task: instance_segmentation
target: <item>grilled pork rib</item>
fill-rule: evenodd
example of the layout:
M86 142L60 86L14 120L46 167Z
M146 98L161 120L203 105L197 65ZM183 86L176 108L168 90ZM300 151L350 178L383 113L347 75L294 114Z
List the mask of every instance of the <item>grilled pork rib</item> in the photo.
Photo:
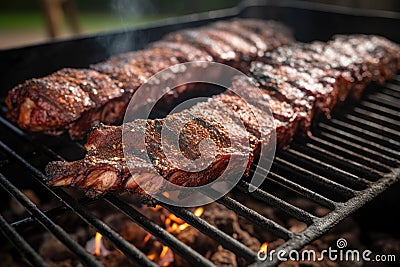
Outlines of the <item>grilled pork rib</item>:
M8 117L18 122L19 126L24 129L29 129L33 131L51 131L52 134L57 134L64 131L64 126L69 125L71 136L74 136L75 127L81 125L77 131L86 131L90 129L95 121L113 122L122 117L121 111L116 111L117 108L115 103L124 97L125 91L120 87L116 81L107 76L92 70L63 69L43 78L29 80L13 89L6 100L9 108ZM90 118L83 123L81 120L85 120L85 116ZM74 124L70 125L72 121Z
M400 48L386 40L376 37L377 42L367 42L366 47L357 46L366 36L341 36L326 44L314 43L308 46L298 44L266 54L261 61L252 63L251 73L252 78L235 78L232 82L233 90L224 92L181 112L169 115L165 119L149 120L138 120L119 126L99 126L89 135L86 146L88 152L84 159L73 162L52 162L47 166L48 184L55 186L72 186L85 189L91 195L96 195L111 191L117 192L132 191L149 199L143 190L154 192L161 191L166 180L178 185L187 186L199 186L211 182L223 173L230 159L235 157L247 160L246 170L259 154L261 146L270 147L275 133L278 147L286 147L297 132L303 133L307 131L314 116L319 113L328 114L337 101L343 101L347 95L357 96L367 80L382 81L391 77L400 66ZM167 120L176 124L189 121L179 135L180 149L173 150L173 154L184 154L186 158L195 159L201 156L200 145L203 138L211 138L217 146L215 154L210 153L211 164L204 170L197 172L186 171L171 165L164 153L170 142L162 143L160 133ZM137 135L144 135L147 150L139 153L128 154L132 173L128 171L127 163L122 150L122 135L123 131L133 140L138 141ZM352 56L336 46L347 39L354 49L366 58L365 63L360 56ZM249 146L240 146L233 149L229 140L239 140L249 143ZM233 92L245 93L246 99L242 98ZM341 55L339 60L328 54ZM205 147L205 151L212 151L212 147ZM362 75L366 76L360 80L355 76ZM150 156L151 162L145 160L146 155ZM272 118L266 111L271 108ZM317 50L320 54L314 55Z
M200 186L212 181L221 175L232 157L241 158L246 161L247 171L254 158L259 153L261 145L268 149L272 144L273 132L277 132L278 146L282 147L290 143L301 113L289 104L276 98L267 90L261 90L249 80L239 77L234 80L232 87L234 90L211 97L205 102L201 102L190 108L181 112L169 115L165 119L147 120L138 120L119 126L102 126L97 128L90 133L85 146L88 152L84 159L74 162L51 162L46 169L49 179L49 184L53 186L72 186L86 189L89 195L97 195L109 191L132 191L142 195L146 195L138 186L138 179L145 184L146 190L157 192L163 185L164 179L181 186ZM186 157L193 160L201 156L202 151L213 151L205 147L199 148L201 141L205 138L211 138L217 146L216 153L209 155L211 164L205 169L199 172L181 171L186 167L179 164L180 170L173 166L164 154L165 145L172 143L167 140L163 140L164 147L161 142L161 130L168 120L169 124L169 129L180 129L172 126L181 124L185 125L182 130L176 133L179 137L180 151L172 149L173 153L182 154ZM147 151L141 151L134 146L128 149L129 164L133 167L132 176L128 169L128 164L122 150L122 135L124 131L126 143L133 139L133 144L139 142L141 133L145 138ZM242 88L248 92L248 103L233 92L239 92ZM265 112L270 107L273 114L272 118ZM240 146L233 147L232 141L239 141ZM147 155L151 160L152 165L146 159ZM130 154L131 150L136 152Z
M252 75L256 76L260 81L272 79L269 76L274 75L279 79L292 85L302 91L306 94L312 96L314 101L313 108L317 114L324 114L328 117L335 104L336 106L339 91L334 82L321 82L313 77L308 73L301 71L289 66L274 66L257 62L253 62L251 70ZM303 99L306 97L300 97Z
M178 123L182 121L185 125L179 136L179 141L182 145L184 155L192 160L199 157L199 144L205 138L211 138L217 146L215 157L212 161L211 167L199 172L192 172L182 171L176 168L166 159L161 142L161 131L166 119L149 120L145 121L140 120L120 126L106 126L95 129L89 136L86 146L88 152L84 159L76 162L52 162L47 167L47 173L49 177L49 184L55 186L73 186L85 189L91 195L95 195L110 191L133 191L141 194L145 194L138 186L138 180L146 185L146 189L155 192L163 186L163 178L178 185L185 186L199 186L207 183L218 177L225 169L231 157L242 157L251 163L253 157L252 149L244 147L238 151L231 148L230 143L233 138L247 138L248 133L233 122L222 126L217 119L208 117L208 111L215 115L215 104L219 104L211 100L205 104L200 104L188 111L175 114L166 118ZM137 143L141 134L145 135L147 152L153 164L146 161L147 154L136 151L129 156L129 161L133 175L129 172L127 163L122 150L122 131L125 131L125 138L133 140L133 144ZM258 145L256 137L248 138L252 142L251 146L255 149ZM196 113L196 118L192 118L192 113ZM207 152L212 150L203 147ZM135 146L129 149L135 150ZM155 167L158 172L153 171Z
M107 124L120 122L130 99L135 90L156 73L175 64L193 61L213 61L226 63L243 71L247 71L250 65L250 61L263 53L280 45L287 44L293 41L291 32L284 26L276 22L268 22L249 19L238 19L230 22L236 26L230 31L224 31L213 25L195 29L179 31L168 35L163 40L149 45L147 49L114 56L107 61L92 65L89 70L69 69L57 72L43 78L29 80L11 90L7 98L8 118L18 123L20 128L31 131L40 131L50 134L59 134L67 130L72 139L82 139L92 126L101 122ZM95 103L88 95L93 95L92 90L97 93L99 97L107 98L107 102ZM244 38L240 28L250 34L248 38ZM180 88L182 92L188 88Z

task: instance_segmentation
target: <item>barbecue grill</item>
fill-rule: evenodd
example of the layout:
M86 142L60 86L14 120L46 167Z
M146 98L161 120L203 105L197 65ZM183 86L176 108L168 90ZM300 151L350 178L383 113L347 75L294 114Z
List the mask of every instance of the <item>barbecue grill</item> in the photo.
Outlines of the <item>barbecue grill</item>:
M398 105L400 98L400 75L383 86L370 85L359 103L350 107L344 106L334 112L331 120L321 120L313 126L313 137L296 139L288 149L278 152L264 185L252 193L248 193L249 180L243 179L235 189L236 194L246 193L247 197L257 199L286 213L291 217L307 224L307 228L299 233L295 233L238 201L234 195L221 197L217 202L285 241L278 249L287 250L300 249L332 228L339 222L371 200L400 179L400 109ZM24 238L30 229L44 228L51 233L75 254L85 266L103 266L98 261L69 235L57 222L57 217L75 214L107 239L129 259L143 266L158 266L141 251L133 246L87 208L95 202L103 202L124 214L194 266L215 266L210 261L149 219L120 196L109 194L99 199L74 199L67 190L45 186L44 166L51 160L74 160L82 157L85 150L80 142L73 142L66 136L49 137L39 134L28 134L4 118L5 108L3 104L0 119L0 181L1 189L20 202L31 215L21 220L9 222L0 214L0 228L5 236L33 266L46 266L45 262ZM83 67L106 58L112 54L141 48L148 42L159 39L163 34L182 28L203 25L212 21L238 17L249 17L280 20L293 28L299 41L326 40L336 33L363 33L380 34L400 44L400 37L396 31L400 26L400 15L392 12L366 11L289 1L278 3L244 2L236 8L200 14L169 20L157 25L121 32L117 32L8 50L0 51L0 96L4 97L11 87L29 78L43 76L63 67ZM256 253L243 244L186 209L159 203L166 209L237 255L244 258L254 266L273 266L279 262L275 257L272 262L258 262ZM281 195L298 195L330 210L325 216L318 216L285 200ZM20 191L24 186L58 201L60 206L47 210L40 209ZM126 45L121 46L115 45L122 40ZM275 194L277 187L283 194Z

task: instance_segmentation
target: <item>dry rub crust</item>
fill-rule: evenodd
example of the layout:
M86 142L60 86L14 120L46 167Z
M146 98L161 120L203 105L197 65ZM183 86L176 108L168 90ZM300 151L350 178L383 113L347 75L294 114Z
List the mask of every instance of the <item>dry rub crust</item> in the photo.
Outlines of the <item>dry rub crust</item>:
M251 85L244 80L237 79L233 86L248 90L254 101L254 105L247 103L235 94L229 92L212 97L206 102L199 103L187 110L169 116L165 119L147 120L138 120L119 126L102 126L95 129L88 137L86 146L87 154L84 159L74 162L51 162L46 169L49 179L48 184L54 186L71 186L84 189L91 195L97 195L109 191L121 192L128 191L144 194L138 187L138 181L142 181L147 190L157 192L161 191L164 185L164 179L181 186L198 186L206 184L218 177L224 172L228 162L234 158L245 160L247 173L254 158L260 150L260 145L269 146L276 126L280 135L279 142L286 144L290 141L292 134L291 129L298 120L298 114L288 103L283 102L254 86L243 88L243 85ZM189 165L174 166L164 152L166 148L176 154L183 154L187 159L195 160L201 157L208 157L208 162L212 162L208 167L201 171L196 172L184 171ZM169 139L161 141L161 131L164 126L173 131L174 135L179 137L179 150L170 146L174 141ZM209 154L213 147L201 142L207 138L211 139L216 146L215 154ZM270 99L273 103L274 117L270 117L263 110L269 107ZM125 156L122 147L122 130L125 134L125 141L129 144L133 144L129 148L125 147ZM137 144L143 135L146 146L146 152ZM151 164L145 160L147 156L151 159ZM259 92L263 99L259 99ZM178 125L184 125L183 129ZM131 168L129 173L128 164Z
M338 100L339 89L333 81L331 83L325 82L321 82L306 72L300 71L290 66L280 65L282 66L274 66L258 62L253 62L251 72L257 75L257 77L262 78L270 74L274 74L282 80L303 91L308 95L313 97L315 100L313 108L315 110L314 114L323 114L327 117L329 117L331 111L336 104Z
M270 146L275 131L277 132L278 146L282 147L289 143L300 120L301 113L286 102L278 99L267 90L261 90L248 80L237 76L233 83L232 89L222 94L211 97L208 101L199 103L189 109L170 115L166 119L146 120L138 120L119 126L102 126L95 129L89 134L86 145L87 153L84 159L73 162L51 162L46 169L49 179L48 184L54 186L71 186L84 189L91 197L110 191L119 192L128 191L136 193L150 199L142 189L153 192L162 192L165 185L165 180L178 185L190 187L204 185L219 177L223 173L230 160L235 159L245 160L247 164L245 169L247 174L251 164L260 151L261 144L269 149L274 149ZM164 153L167 147L173 155L184 155L186 159L194 160L205 157L210 165L205 165L201 171L190 171L191 163L180 163L177 167L171 162L171 158ZM179 149L170 145L175 143L173 139L168 139L174 136L179 136ZM172 134L161 137L161 130L166 127ZM233 92L241 93L246 92L248 96L248 102ZM212 144L201 142L207 138L212 140L216 147L215 154ZM125 140L125 155L123 152L122 135L123 131ZM140 140L145 140L146 149L140 146ZM271 107L273 117L264 111Z
M329 46L349 56L356 57L357 60L365 62L368 70L371 74L372 80L383 83L395 75L400 66L400 50L398 46L385 38L377 36L361 35L351 35L350 36L342 35L335 36L333 40L329 42Z
M120 123L130 98L137 88L156 72L176 64L195 60L224 62L243 70L247 70L251 59L279 45L289 43L293 40L291 32L284 26L275 22L266 22L255 20L238 19L231 21L234 26L231 31L224 31L210 23L207 27L175 32L165 37L163 41L151 44L144 50L117 55L104 62L92 65L89 70L66 69L42 78L29 80L11 90L6 100L8 108L8 118L16 122L23 129L31 131L40 131L50 134L57 135L67 131L72 139L82 139L91 127L103 123L109 124ZM179 89L175 98L193 89L193 87L184 87ZM249 33L249 38L244 38L241 29ZM265 45L260 45L260 39Z
M101 194L108 191L122 192L127 190L146 196L142 188L154 192L162 192L165 180L184 186L197 186L206 184L220 176L224 171L229 161L235 157L248 160L246 170L248 170L253 160L259 153L261 144L268 146L275 131L279 148L289 144L298 127L302 133L307 132L316 110L331 109L336 100L343 101L349 90L352 96L356 97L370 80L380 81L380 77L388 77L394 73L394 65L399 66L398 47L392 47L378 38L380 49L358 48L363 53L369 53L368 61L362 62L339 50L335 50L317 43L309 45L295 45L286 50L279 49L266 55L263 59L263 63L255 63L252 69L252 75L258 86L253 85L242 79L234 79L232 88L244 92L252 99L251 104L247 103L231 91L210 98L207 102L200 103L187 110L169 116L165 119L151 120L137 120L119 127L106 126L95 129L89 136L86 147L88 152L84 159L74 162L52 162L47 167L50 185L59 186L72 186L83 188L91 194ZM168 120L174 125L181 123L186 126L179 132L171 128L179 138L179 149L171 147L173 155L183 154L187 158L195 160L203 155L199 148L205 138L211 138L216 145L215 155L207 152L214 150L210 145L205 147L206 156L212 158L211 164L202 171L196 172L182 170L186 165L174 166L164 153L172 142L161 143L161 130ZM128 149L128 160L123 155L121 138L123 129L131 144L137 144L140 136L144 135L146 149L142 151L140 147L134 145ZM265 111L270 108L274 118L269 118ZM237 141L242 145L232 148L232 140ZM392 62L390 66L383 68L383 62ZM128 163L131 163L130 169L132 173L128 171ZM144 160L149 155L151 162ZM374 64L373 58L378 59ZM380 51L375 58L376 51Z
M112 80L107 76L91 70L79 69L63 69L46 77L29 80L22 84L11 90L6 101L9 110L8 117L12 120L17 121L21 128L35 131L62 130L65 125L68 125L78 119L85 111L98 108L107 103L109 100L121 95L124 91Z
M303 91L287 82L280 77L274 74L263 71L259 69L252 68L251 72L252 76L257 82L260 87L264 90L268 91L268 95L269 94L280 100L288 103L298 112L299 116L298 129L303 134L308 134L313 116L314 116L315 97Z
M103 126L94 130L89 136L86 146L88 152L84 159L73 162L52 162L47 166L46 171L49 178L48 184L54 186L70 186L85 189L89 196L95 196L110 191L118 192L129 191L144 195L143 188L152 192L162 192L165 179L177 185L186 186L199 186L214 180L224 171L231 157L242 157L251 163L253 157L251 149L244 147L234 151L229 145L230 140L224 131L224 127L215 123L206 122L201 119L195 119L187 123L181 134L180 142L182 142L183 153L188 158L195 159L199 157L199 142L205 138L211 138L217 146L216 154L210 167L198 172L186 172L173 166L164 154L160 136L163 120L136 121L124 125L126 142L132 141L124 157L122 147L122 127L112 126ZM142 151L136 145L141 134L145 135L147 151ZM189 119L190 114L180 114L178 119ZM151 162L146 161L147 152ZM140 187L137 185L140 180Z
M260 137L259 129L268 131L270 127L268 126L273 124L276 134L276 143L279 148L282 148L288 146L297 130L300 124L304 124L303 122L308 119L307 114L283 100L277 98L275 93L264 89L260 89L252 79L246 79L242 77L234 79L232 87L235 91L230 91L217 97L222 100L221 101L240 111L243 113L242 117L247 118L242 121L254 121L253 125L247 125L247 130L258 138ZM245 96L244 99L237 95L233 92L238 92ZM263 136L269 136L270 132L263 132ZM262 141L264 146L268 146L268 142ZM270 116L273 115L273 121L272 123Z

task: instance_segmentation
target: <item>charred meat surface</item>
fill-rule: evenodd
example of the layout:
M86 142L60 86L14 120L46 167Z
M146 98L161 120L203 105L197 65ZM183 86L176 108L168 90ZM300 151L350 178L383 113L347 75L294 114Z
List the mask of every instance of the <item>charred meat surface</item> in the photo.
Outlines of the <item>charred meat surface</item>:
M336 36L333 40L326 43L314 42L307 44L296 43L278 48L265 54L251 65L250 72L253 78L259 83L262 88L275 92L276 96L290 103L308 114L302 124L304 132L308 130L312 117L322 114L329 118L331 112L338 102L344 102L349 95L352 99L359 99L366 85L371 81L383 82L392 77L397 71L400 50L399 46L382 37L362 35L351 35L349 36Z
M400 47L396 44L391 42L383 37L370 35L352 35L344 36L336 36L335 38L327 43L315 42L308 44L294 44L287 46L283 46L273 51L267 53L258 60L278 68L282 65L292 67L299 71L307 73L320 82L338 88L338 101L343 102L349 94L353 99L359 99L365 87L371 80L376 81L381 83L392 77L398 70Z
M265 75L271 74L275 75L283 81L288 83L304 92L315 99L314 108L317 113L322 113L329 117L330 112L337 102L338 95L338 91L339 91L334 82L329 83L327 82L323 83L314 78L310 74L289 66L273 66L268 64L264 64L259 62L254 62L256 63L252 64L251 73L258 77L261 81Z
M223 22L218 22L212 25L213 27L239 36L240 37L245 39L256 47L258 52L258 56L262 56L262 55L266 50L267 52L267 45L266 43L260 35L250 29L245 27L242 25L238 23L233 23L222 21Z
M102 126L97 128L89 135L86 147L88 152L84 159L73 162L52 162L47 167L50 186L71 186L85 189L91 196L110 191L121 192L125 190L135 192L150 200L145 192L162 192L166 181L179 185L191 187L207 184L221 175L232 158L246 159L248 169L253 160L259 155L261 147L270 147L275 137L279 148L287 146L295 135L308 133L311 123L315 116L322 113L327 116L336 103L344 100L348 94L358 95L370 80L380 81L380 77L394 73L391 69L398 65L398 46L379 40L370 45L376 48L352 48L367 55L364 62L360 56L352 56L336 46L343 36L327 43L296 44L267 53L260 61L251 64L251 78L234 78L230 89L223 93L209 98L206 102L200 102L190 108L168 116L164 119L146 120L135 120L120 126ZM191 163L181 162L177 165L172 164L166 155L166 151L172 151L172 155L181 155L193 161L206 158L208 162L201 171L190 171ZM179 136L179 148L173 147L173 139L162 140L162 128L167 128L173 136ZM182 60L185 51L172 48L180 42L172 42L167 50L178 60ZM123 153L122 148L122 136L123 132L134 145ZM137 61L128 57L113 57L110 61L126 62ZM142 139L147 149L141 149L137 144ZM351 42L356 42L362 37L354 36ZM236 147L232 147L232 140L241 144ZM383 62L393 62L385 69ZM209 138L213 144L201 141ZM196 45L201 51L201 45ZM233 51L233 46L227 45Z
M271 40L267 44L267 51L274 49L284 44L289 44L293 42L293 34L290 28L286 27L282 24L278 22L274 21L266 21L254 19L247 19L241 20L233 20L231 24L235 25L239 24L239 27L245 28L250 30L259 35L263 37L262 38L266 40Z
M211 182L223 173L231 157L242 158L247 164L248 169L260 144L260 140L240 126L239 120L245 121L245 117L239 117L235 111L215 98L210 98L209 101L200 103L187 110L167 116L165 119L147 120L138 120L119 126L102 126L95 129L89 135L86 145L87 153L84 159L73 162L51 162L46 169L49 179L48 184L55 186L71 186L85 189L91 197L109 191L132 191L144 196L144 192L138 185L138 181L148 191L157 192L163 189L164 179L172 183L183 186L199 186ZM165 152L166 148L175 155L182 154L188 159L195 160L205 156L211 164L200 171L196 172L184 171L192 166L182 164L178 170L171 162L171 158L167 158ZM174 133L168 136L179 136L179 149L168 145L174 143L170 140L162 140L161 131L164 126ZM269 121L261 128L269 135L263 141L267 143L273 128L273 122ZM246 125L255 129L257 121L254 116L251 121L246 121ZM143 151L140 146L136 145L143 136L147 148ZM122 137L123 132L126 143L133 144L123 152ZM214 145L202 142L206 138L211 139ZM215 151L213 153L202 155L201 151ZM239 145L233 146L231 142L235 142Z
M154 74L164 69L179 63L194 61L213 61L226 63L243 71L248 71L250 65L250 61L263 53L280 45L292 42L293 38L289 29L277 22L262 21L251 19L235 19L230 21L234 26L231 31L225 31L211 24L205 27L178 31L167 35L163 40L151 44L144 50L121 54L111 57L107 61L91 65L89 70L75 70L71 69L63 73L57 72L42 78L29 80L17 86L10 91L6 101L8 108L8 118L16 123L23 129L30 131L40 131L49 134L57 135L67 131L73 139L82 139L91 127L100 123L111 124L120 123L132 94ZM89 91L93 88L93 92L108 93L106 102L93 98L94 94ZM191 87L180 88L181 93ZM243 37L243 32L249 33L248 37Z
M148 80L151 76L160 71L173 65L186 61L186 55L182 52L165 47L163 48L151 48L146 50L135 52L126 53L111 57L110 59L105 62L99 63L91 66L91 68L97 71L108 75L114 79L121 82L123 87L132 92L133 92L142 84Z
M368 70L371 74L372 80L382 83L391 78L396 73L400 63L400 52L397 46L386 39L378 36L358 35L353 35L349 36L343 35L339 35L329 42L329 46L342 52L348 55L355 56L358 61L365 61L367 65Z
M246 61L254 60L257 56L258 49L253 43L242 37L236 34L222 30L213 28L208 28L201 31L211 36L221 40L228 45L233 49L235 53L239 54L241 60Z
M268 72L252 72L252 77L256 80L258 84L262 89L267 91L276 98L288 103L302 114L300 123L299 124L301 130L305 133L309 131L311 123L314 113L315 97L299 89L285 81L278 76Z
M158 41L151 44L150 43L150 47L165 48L166 48L178 51L184 53L185 57L185 58L188 62L193 61L213 61L213 59L210 54L203 50L199 49L192 45L183 43L161 40L163 41Z
M238 62L239 60L238 56L231 47L221 40L210 35L203 31L193 30L184 30L177 33L172 33L165 36L165 40L172 41L189 44L206 51L218 62L224 63L233 62Z
M243 77L239 77L233 81L232 86L233 90L215 97L219 99L221 102L226 103L236 110L238 113L241 109L242 117L247 118L253 115L256 117L256 128L266 129L269 127L265 127L269 122L271 116L273 117L275 128L277 143L278 147L286 147L291 141L301 122L306 119L306 114L302 112L285 101L277 98L273 92L259 88L254 80L250 79L244 79ZM247 127L249 132L253 133L256 137L260 138L260 133L251 131L251 127ZM233 92L240 92L239 96ZM246 121L249 119L245 119L242 121ZM264 143L263 145L268 145Z
M135 192L149 200L143 188L148 192L159 192L163 190L165 180L181 186L200 186L208 183L219 177L224 171L232 157L239 158L246 161L246 171L260 151L262 145L267 151L274 149L273 137L277 139L277 146L282 147L289 144L300 122L306 115L283 100L277 98L272 91L258 88L252 80L238 77L233 81L231 89L224 93L211 97L205 102L201 102L186 110L170 115L163 119L149 120L138 120L119 126L104 126L96 128L89 136L86 144L87 154L84 159L73 162L51 162L47 167L48 183L53 186L71 186L85 189L89 195L93 196L110 191L119 192L128 191ZM192 161L204 156L209 164L200 171L189 171L192 163L178 162L179 169L171 162L171 158L166 156L165 151L169 151L170 155L182 155ZM174 139L168 140L174 136L179 136L179 148L173 147ZM125 148L125 154L123 153L122 136L124 132L125 142L133 145ZM161 134L163 127L172 132L162 138ZM216 146L201 141L207 138L211 139ZM141 140L145 142L146 150L137 145ZM239 96L246 92L245 99Z
M65 125L69 125L78 119L84 113L89 110L94 110L100 108L105 105L111 100L123 96L125 92L116 81L107 76L92 70L80 69L63 69L43 78L29 80L11 90L6 101L9 109L8 115L11 120L18 121L20 128L36 131L62 131Z
M275 135L277 131L277 142L280 147L287 145L293 136L300 114L298 110L293 109L291 105L277 98L267 90L260 89L249 79L238 78L233 81L232 89L210 98L205 102L201 102L186 110L170 115L163 119L149 120L138 120L119 126L101 126L92 131L87 140L86 146L87 154L84 159L73 162L52 162L47 167L47 173L49 177L49 184L55 186L71 186L85 189L89 195L96 195L111 191L121 192L126 191L135 192L146 197L145 193L141 188L144 184L146 191L160 191L164 185L164 180L183 186L198 186L206 184L220 176L224 171L229 161L233 157L245 160L248 170L255 156L259 153L261 145L269 149L273 149ZM181 155L193 161L205 157L210 164L200 171L187 171L192 163L179 162L179 170L165 154L166 148L170 155ZM175 141L169 138L174 136L179 136L179 149L172 146ZM132 145L123 152L122 137L123 132L125 141ZM247 102L234 92L248 92ZM163 128L173 132L162 138L161 133ZM140 140L144 141L146 146L145 151L137 144ZM201 141L207 138L211 139L216 146ZM271 114L265 111L271 109ZM140 180L141 187L137 185ZM207 151L203 156L202 152Z

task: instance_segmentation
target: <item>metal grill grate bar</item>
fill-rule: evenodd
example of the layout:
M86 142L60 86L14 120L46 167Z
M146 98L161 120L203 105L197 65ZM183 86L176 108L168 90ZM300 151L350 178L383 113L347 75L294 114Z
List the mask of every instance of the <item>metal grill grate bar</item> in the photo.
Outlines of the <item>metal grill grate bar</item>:
M400 122L385 116L376 113L372 113L360 107L356 107L355 109L354 107L353 113L357 114L358 116L362 116L367 117L371 120L373 120L379 124L388 125L389 127L396 128L396 129L400 127Z
M383 88L381 91L382 94L396 98L400 98L400 93L397 92L389 88Z
M357 150L359 154L363 153L365 156L366 154L368 158L374 158L375 160L390 166L391 167L396 167L398 166L400 162L390 157L376 151L368 148L346 140L335 135L325 132L320 132L319 135L326 139L330 140L332 142L338 143L347 150L351 150L352 149Z
M357 126L344 121L342 121L338 119L333 119L329 122L332 124L344 127L350 131L354 133L355 132L362 137L367 137L373 142L379 143L382 144L390 144L395 150L400 149L400 143L390 138L381 135L371 131Z
M322 234L333 228L336 224L363 205L381 193L390 185L399 180L400 174L400 169L394 169L391 176L384 177L379 183L374 183L368 188L360 192L358 192L355 198L349 200L344 203L335 203L335 209L323 217L316 219L315 223L311 225L305 230L299 233L294 234L293 238L288 241L276 249L276 251L283 250L289 251L294 250L299 250L306 244L317 238ZM252 267L261 267L276 266L279 262L275 253L275 256L272 261L262 262L258 261L250 266Z
M268 181L269 180L280 185L285 188L289 190L297 193L305 197L310 200L314 201L319 204L327 208L332 210L336 207L336 203L333 201L311 190L283 177L271 171L267 177Z
M266 218L255 211L249 208L235 200L229 197L225 196L217 200L217 202L236 212L239 216L240 215L254 223L262 227L265 229L270 231L276 235L286 240L292 237L292 233L275 222L271 220Z
M148 219L138 211L116 197L112 195L108 195L105 199L116 208L120 210L134 221L143 228L157 238L158 238L166 245L170 247L188 261L195 266L202 266L211 267L215 265L206 259L197 252L180 241L161 227L154 223ZM245 251L242 255L246 255Z
M30 143L37 148L42 151L47 155L55 159L56 160L66 160L63 157L51 149L46 145L39 145L30 137L24 132L14 125L2 117L0 115L0 123L2 124L9 129L22 138L26 141ZM68 145L69 146L73 145L80 149L80 150L85 151L84 147L80 144L76 142L69 142ZM66 143L64 142L63 141L61 137L56 136L53 138L55 138L62 143Z
M394 110L400 110L400 108L397 104L398 100L395 98L383 95L383 94L376 93L368 96L367 99L372 102L380 104L390 108Z
M304 222L308 224L312 223L316 217L313 215L295 206L288 203L273 195L262 190L257 188L254 192L251 193L251 196L274 207L278 208L283 211L297 219ZM241 181L237 187L244 193L248 193L248 189L250 185L249 182Z
M86 252L86 250L79 245L79 244L72 240L69 236L61 227L56 224L49 218L29 199L17 188L12 184L8 180L4 175L0 173L0 182L1 186L21 203L31 214L35 216L38 221L55 236L65 245L72 251L88 266L95 266L99 267L103 265L96 261L94 257ZM3 144L0 142L1 146Z
M364 169L368 169L372 171L376 170L379 172L386 172L390 171L390 168L384 164L380 163L380 162L373 159L368 158L352 150L347 149L341 146L335 144L327 140L318 137L314 135L314 136L310 137L310 145L316 146L329 152L334 154L335 156L343 161L346 159L352 164L362 167Z
M383 92L388 92L388 91L393 94L394 94L395 97L400 98L400 89L398 85L391 83L386 83L383 88L382 91Z
M16 231L5 219L0 213L0 229L3 234L7 237L27 260L31 265L41 267L48 267L48 266L44 261L34 250Z
M257 224L265 229L267 229L278 236L284 239L290 238L291 232L281 226L272 220L266 218L258 213L235 200L227 196L220 197L218 192L212 189L208 188L207 191L200 189L206 195L214 199L218 199L215 201L232 210L236 213L242 216L256 224Z
M359 125L362 124L366 126L368 128L372 129L371 131L377 132L382 135L397 140L399 139L398 132L390 128L384 126L384 125L369 121L351 114L347 114L346 116L345 114L345 118L349 120L353 123L355 123Z
M321 160L342 169L352 173L353 174L360 177L366 177L363 179L374 180L372 181L379 179L381 173L373 169L369 168L363 168L363 165L356 162L347 161L346 159L336 154L318 146L311 143L307 143L303 145L293 144L293 149L300 150L307 154L320 159Z
M250 261L254 261L257 257L256 253L251 250L247 247L227 234L216 228L204 220L195 216L194 214L185 209L165 204L159 204L168 210L176 216L182 219L193 226L198 230L204 234L215 240L226 248L237 254Z
M333 180L355 189L363 189L368 185L369 181L359 177L351 173L345 171L335 166L322 161L318 159L305 154L292 148L290 148L281 153L283 157L293 162L299 162L300 160L302 166L312 170L316 171L322 175Z
M400 156L397 151L394 150L383 145L373 142L369 141L366 139L360 136L355 135L349 132L346 132L337 128L335 128L327 124L323 123L319 123L318 125L324 132L328 132L333 134L342 136L342 137L347 139L354 143L360 144L362 146L367 147L375 151L379 151L379 152L388 156L391 158L396 158L394 159L400 160Z
M385 99L391 101L396 103L396 102L398 99L398 97L389 96L384 94L384 93L381 92L383 91L377 91L372 95L383 99ZM400 108L400 107L396 106L398 108Z
M350 198L354 196L353 190L349 188L328 179L320 175L308 170L303 168L284 159L278 156L274 159L276 163L280 163L282 165L277 165L277 167L287 171L291 173L295 172L295 173L303 178L316 183L327 188L333 189L337 191L337 193L346 198Z
M362 101L361 104L361 106L367 109L372 111L372 112L380 114L384 114L386 116L394 119L398 119L399 117L399 116L398 112L397 112L392 109L384 107L380 105L376 104L366 101Z
M67 207L62 205L56 207L49 210L43 211L44 214L50 218L54 218L57 216L62 215L66 213L72 211ZM30 216L14 222L11 225L16 228L22 228L29 225L30 226L34 226L35 222L36 224L37 222L34 216ZM90 203L95 202L95 199L84 198L77 201L82 205L85 205Z
M99 219L94 216L84 208L76 201L71 198L65 192L61 191L57 194L62 198L63 198L66 204L72 209L85 221L92 226L106 238L114 244L120 250L135 263L139 263L143 266L156 267L158 265L149 259L145 254L135 247L113 230L107 225Z
M389 88L385 88L381 90L381 93L395 98L400 98L400 93L396 92L397 91L392 90Z
M381 91L380 89L379 93L388 95L394 98L400 98L400 93L397 89L396 87L397 87L395 83L386 83L386 84L382 86Z
M83 219L94 227L100 233L114 244L130 258L146 266L156 267L157 265L146 257L141 251L134 247L117 233L110 228L101 221L89 213L89 212L62 190L53 190L46 186L43 182L46 178L45 175L38 170L1 141L0 142L0 147L16 159L34 174L38 182L48 191L56 197L65 205L73 210ZM67 242L71 243L75 250L77 250L87 262L89 266L103 266L94 261L93 265L89 265L91 263L85 258L87 257L94 260L93 256L88 253L78 244L68 237L68 235L64 232ZM55 224L47 217L45 218L52 224ZM43 212L38 209L39 214L43 214L45 216ZM37 214L33 214L36 218L37 218ZM16 190L21 195L20 191ZM4 177L7 182L8 180Z

